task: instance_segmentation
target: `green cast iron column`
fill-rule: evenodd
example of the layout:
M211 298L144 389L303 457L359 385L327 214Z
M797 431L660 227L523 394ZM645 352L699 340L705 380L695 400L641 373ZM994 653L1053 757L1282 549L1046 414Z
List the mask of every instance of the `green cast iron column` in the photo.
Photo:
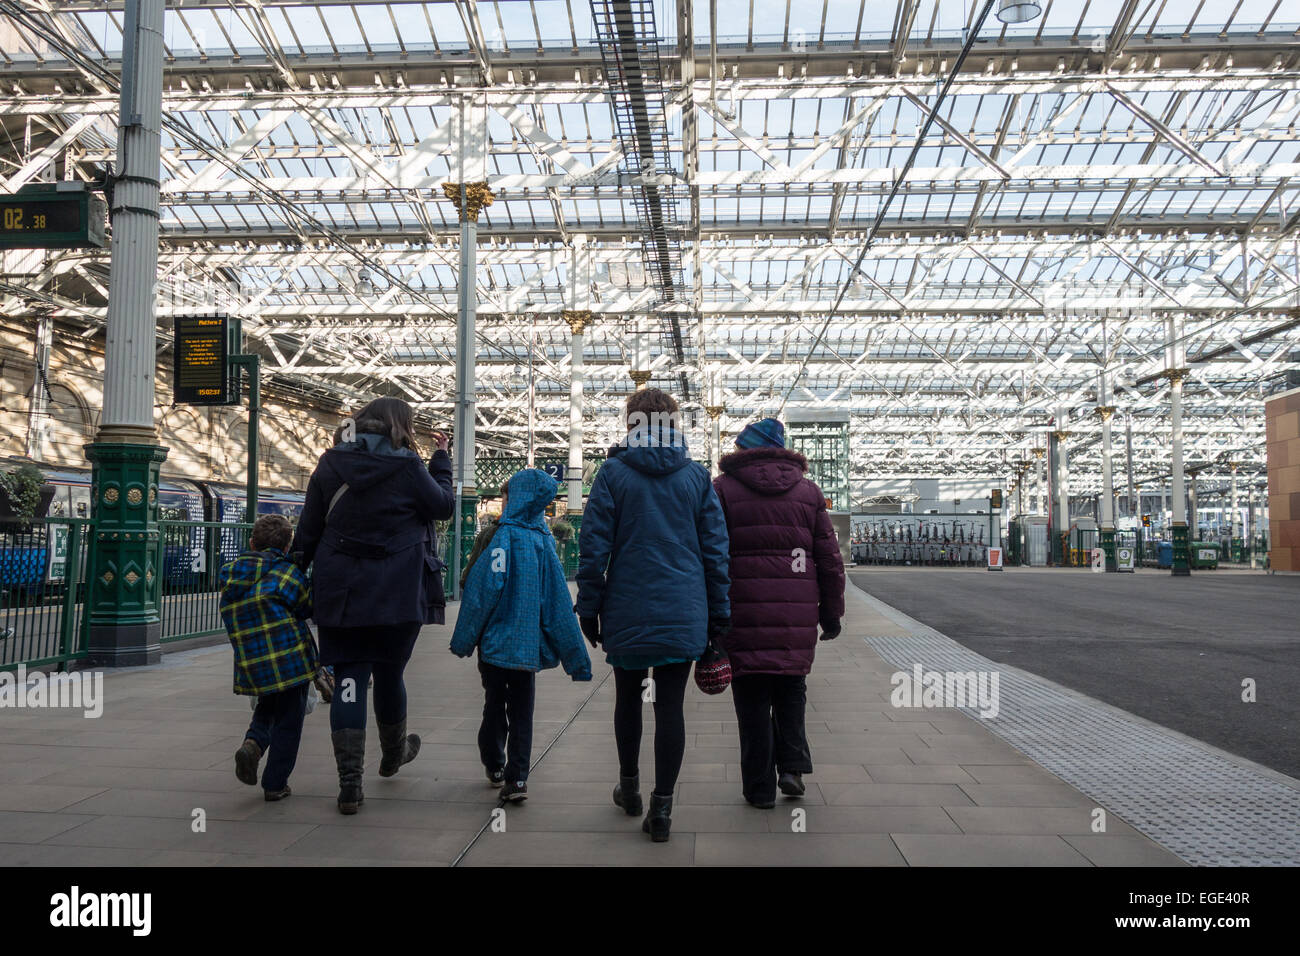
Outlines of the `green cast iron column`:
M92 464L92 515L96 521L87 584L88 652L95 665L122 666L156 663L161 658L159 602L160 575L155 563L158 540L158 474L168 451L159 445L154 420L157 325L154 306L157 269L164 12L164 0L145 0L127 5L122 37L133 69L123 76L117 150L111 208L112 236L101 427L85 451Z
M89 625L89 650L92 663L104 666L130 666L157 663L161 658L160 575L154 561L158 550L158 483L160 466L167 456L167 449L154 445L123 442L99 441L86 446L86 455L93 462L92 497L96 525L91 546L93 554L87 580L87 610Z

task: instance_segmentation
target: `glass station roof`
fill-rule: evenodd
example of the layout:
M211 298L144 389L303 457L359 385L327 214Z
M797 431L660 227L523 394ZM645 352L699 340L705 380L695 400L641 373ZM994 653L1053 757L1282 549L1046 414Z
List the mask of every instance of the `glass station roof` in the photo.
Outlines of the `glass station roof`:
M526 440L529 355L536 380L536 425L542 447L566 444L571 310L593 312L584 340L588 426L596 444L614 436L641 335L647 338L653 381L699 408L721 403L725 432L778 410L841 408L851 419L855 476L1008 470L1063 415L1077 438L1080 468L1096 470L1100 375L1106 376L1119 417L1130 417L1141 465L1156 473L1169 455L1165 342L1174 316L1193 371L1186 390L1189 456L1225 473L1230 461L1257 472L1263 464L1261 403L1300 349L1300 7L1277 0L1042 0L1039 18L1011 26L989 14L945 95L944 88L986 0L697 0L685 7L667 0L353 0L174 0L166 9L162 176L160 337L177 311L225 294L278 384L353 400L378 390L402 395L443 421L452 403L460 226L443 184L485 180L495 197L477 221L478 401L490 447L515 450ZM113 161L124 9L121 0L0 0L0 192L47 177L97 179ZM0 275L6 315L44 299L60 321L92 333L104 323L107 254L52 253L47 270ZM636 30L636 62L601 40L600 16L621 11ZM663 114L623 113L630 77L663 96ZM668 143L650 168L626 126L628 116ZM660 271L646 209L662 211L673 265ZM631 77L653 54L660 70Z

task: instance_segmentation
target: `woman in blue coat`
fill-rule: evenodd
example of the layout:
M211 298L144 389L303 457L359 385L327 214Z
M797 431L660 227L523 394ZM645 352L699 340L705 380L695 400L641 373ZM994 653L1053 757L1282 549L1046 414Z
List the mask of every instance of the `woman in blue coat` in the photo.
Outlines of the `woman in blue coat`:
M444 623L443 564L437 556L435 521L451 518L455 504L446 437L435 435L437 447L427 468L415 450L411 407L397 398L380 398L368 404L355 417L355 440L340 442L324 453L308 484L304 507L292 547L312 566L314 619L318 626L321 663L334 666L336 692L330 710L332 740L340 778L339 811L353 815L364 800L361 783L364 763L367 688L373 674L374 708L381 746L380 776L391 776L418 754L420 738L406 732L406 692L402 675L422 625Z
M601 644L614 671L616 689L615 730L621 776L613 800L630 815L640 815L639 762L643 682L653 668L655 727L655 782L643 828L657 843L669 839L672 798L685 750L683 703L692 663L702 655L710 635L724 634L729 624L728 539L725 518L706 469L690 459L685 440L676 426L679 406L669 395L654 388L635 392L627 402L628 436L612 449L594 481L581 524L577 610L583 632L594 646Z

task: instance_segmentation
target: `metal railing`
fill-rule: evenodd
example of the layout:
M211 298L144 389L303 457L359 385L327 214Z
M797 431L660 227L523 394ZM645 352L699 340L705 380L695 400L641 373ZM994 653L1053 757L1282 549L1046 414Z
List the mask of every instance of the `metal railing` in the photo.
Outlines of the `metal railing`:
M0 519L0 671L21 665L38 666L63 665L86 656L88 619L85 613L85 594L92 524L89 519L56 517L30 520Z
M161 569L160 615L162 624L162 643L168 643L222 632L224 628L219 612L217 579L220 568L240 554L246 548L252 525L245 523L178 521L159 521L159 535L155 566Z

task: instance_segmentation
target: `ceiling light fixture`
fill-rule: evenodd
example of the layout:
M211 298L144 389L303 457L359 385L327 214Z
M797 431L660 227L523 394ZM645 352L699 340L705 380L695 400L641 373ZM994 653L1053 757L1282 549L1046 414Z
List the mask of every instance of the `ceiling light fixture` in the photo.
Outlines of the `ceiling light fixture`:
M1041 13L1041 5L1035 0L1000 0L996 15L998 19L1007 24L1019 24L1029 22L1037 18Z

